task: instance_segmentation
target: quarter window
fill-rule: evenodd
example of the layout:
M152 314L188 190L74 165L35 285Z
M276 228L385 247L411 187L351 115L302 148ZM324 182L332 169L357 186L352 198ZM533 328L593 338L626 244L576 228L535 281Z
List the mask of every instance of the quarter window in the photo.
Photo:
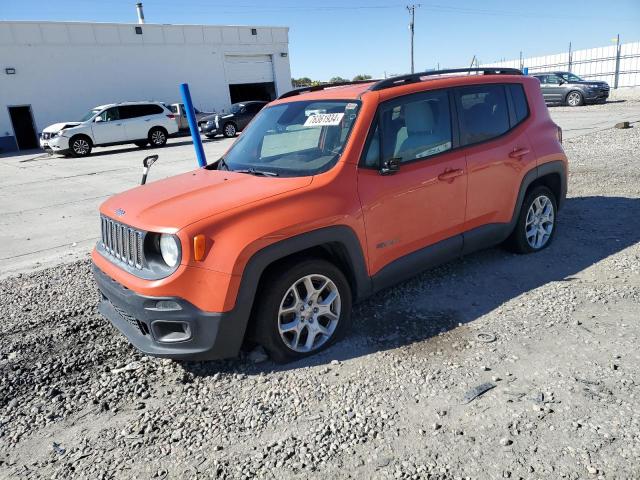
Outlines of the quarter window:
M510 129L508 110L504 87L500 85L479 85L457 89L456 96L462 145L468 145L488 140L500 136Z
M519 84L510 84L506 86L509 90L513 104L515 113L515 118L514 125L518 124L524 120L528 115L528 107L525 93L523 87Z
M382 111L382 135L383 159L397 158L402 163L423 159L451 149L452 147L451 118L447 91L433 91L408 97L400 103L394 102L394 106ZM367 165L375 161L376 141L371 141L365 161Z

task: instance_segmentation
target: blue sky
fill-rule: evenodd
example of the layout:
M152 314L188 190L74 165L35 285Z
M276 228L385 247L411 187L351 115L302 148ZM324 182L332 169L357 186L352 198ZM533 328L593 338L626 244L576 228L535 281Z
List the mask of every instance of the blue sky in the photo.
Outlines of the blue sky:
M409 2L374 0L329 1L281 0L145 0L144 5L147 23L179 23L279 25L290 27L290 56L292 75L324 80L336 75L350 78L359 73L367 73L377 77L386 73L403 73L409 71L409 15L405 7ZM417 70L439 67L467 66L475 54L481 62L517 58L521 50L528 56L566 51L569 41L577 49L608 45L618 32L623 42L640 41L640 0L561 0L554 2L518 2L511 0L439 0L423 3L416 13L415 58ZM0 20L50 20L136 22L135 0L0 0Z

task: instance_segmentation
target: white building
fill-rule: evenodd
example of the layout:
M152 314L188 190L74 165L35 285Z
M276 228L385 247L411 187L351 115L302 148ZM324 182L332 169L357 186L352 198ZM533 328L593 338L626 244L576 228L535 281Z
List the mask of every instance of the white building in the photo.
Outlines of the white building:
M59 22L1 21L0 26L0 151L35 148L38 133L48 125L56 122L77 120L89 109L98 105L123 101L154 100L170 103L181 101L178 84L188 82L195 108L205 111L228 109L232 102L255 99L272 99L292 88L288 52L288 27L134 24Z

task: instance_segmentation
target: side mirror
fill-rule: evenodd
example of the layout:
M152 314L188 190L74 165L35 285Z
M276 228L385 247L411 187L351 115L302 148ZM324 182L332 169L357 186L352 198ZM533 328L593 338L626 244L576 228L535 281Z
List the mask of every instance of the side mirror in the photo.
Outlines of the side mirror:
M96 117L94 120L94 124L95 123L103 122L103 121L102 117L98 117L100 116Z
M562 85L566 83L564 80L563 80L559 80L559 83L557 84Z
M393 157L383 162L382 166L378 172L382 175L389 175L399 171L400 167L400 162L401 158Z
M141 185L145 185L147 177L150 168L158 159L158 155L153 155L145 158L144 157L143 164L143 174L141 182Z

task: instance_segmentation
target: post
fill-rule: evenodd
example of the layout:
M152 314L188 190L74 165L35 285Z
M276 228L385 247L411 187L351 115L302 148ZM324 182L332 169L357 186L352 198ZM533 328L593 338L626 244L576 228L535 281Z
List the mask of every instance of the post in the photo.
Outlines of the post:
M572 67L572 44L573 43L569 42L569 46L568 61L568 69L571 73Z
M519 58L520 70L523 70L524 66L523 59L523 55L522 51L520 51Z
M411 72L413 75L414 71L414 37L415 15L415 8L420 7L420 3L419 5L414 4L405 8L410 12L411 16L409 27L410 33L410 44L411 66Z
M204 168L207 164L205 155L200 135L197 124L188 84L184 83L180 85L181 94L187 117L197 159L198 165Z
M621 50L620 41L620 35L618 34L616 38L616 59L615 64L614 85L614 89L618 88L619 81L620 65Z

